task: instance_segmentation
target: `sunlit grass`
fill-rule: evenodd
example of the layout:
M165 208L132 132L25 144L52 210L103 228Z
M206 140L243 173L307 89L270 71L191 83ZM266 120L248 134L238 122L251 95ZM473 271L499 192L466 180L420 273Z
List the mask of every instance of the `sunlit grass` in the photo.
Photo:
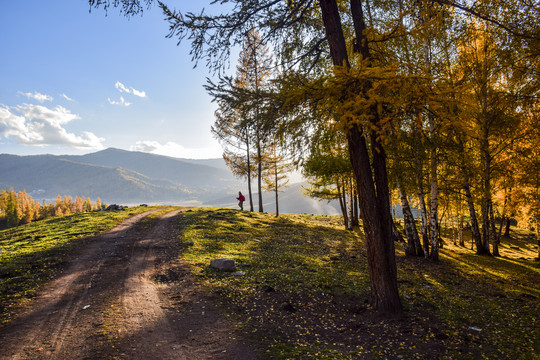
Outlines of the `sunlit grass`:
M420 258L405 257L400 245L396 243L399 287L405 310L403 318L386 320L375 317L367 304L370 291L364 243L358 233L344 230L335 216L285 215L277 218L271 214L250 213L227 209L196 209L178 216L183 243L193 242L192 246L185 246L183 256L213 293L218 295L228 313L236 314L236 318L270 357L281 359L324 359L393 358L490 359L536 359L540 351L538 340L539 288L540 278L538 262L533 261L535 248L523 238L503 239L500 258L476 256L472 250L454 245L452 239L446 237L439 264ZM245 276L239 276L209 268L210 259L223 257L234 258ZM513 253L518 247L520 255Z
M82 213L66 216L54 217L9 229L0 231L0 322L9 321L14 307L31 299L35 296L37 289L47 281L53 278L62 267L71 252L86 242L89 238L114 227L126 218L151 209L151 207L135 207L120 211L110 211Z

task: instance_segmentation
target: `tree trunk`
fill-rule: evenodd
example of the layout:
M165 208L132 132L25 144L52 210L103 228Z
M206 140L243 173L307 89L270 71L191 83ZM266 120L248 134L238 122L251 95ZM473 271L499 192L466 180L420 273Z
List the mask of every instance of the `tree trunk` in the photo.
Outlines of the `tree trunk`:
M351 186L350 181L348 181L349 195L348 201L349 207L348 206L349 222L349 226L348 230L352 230L354 225L353 226L354 221L353 204L354 204L353 199L353 192Z
M491 195L491 185L490 181L491 163L491 159L489 153L488 130L486 125L484 131L480 150L484 161L483 178L482 214L482 240L486 255L490 255L490 240L491 230L490 217Z
M406 192L398 175L396 175L396 180L398 189L400 196L400 200L404 218L404 227L405 233L407 240L406 254L410 256L423 256L424 254L421 246L419 237L414 218L407 196Z
M438 212L438 177L437 170L438 166L437 151L435 144L435 120L429 111L427 115L428 119L430 146L430 233L431 251L428 257L433 261L439 261L439 235ZM423 49L424 49L425 70L427 74L431 74L431 53L430 44L428 39L424 39Z
M276 160L275 165L275 193L276 211L276 217L279 217L279 202L278 195L279 191L278 180L278 164Z
M507 217L506 225L505 230L504 236L506 237L510 237L510 233L511 219L510 217Z
M424 256L428 258L429 252L429 248L428 225L428 217L423 184L422 170L423 170L422 160L420 156L420 152L418 149L416 152L415 171L416 169L416 181L418 194L419 204L421 215L421 227L422 237ZM416 130L415 135L418 139L418 134Z
M248 190L250 206L250 212L253 212L254 210L251 181L252 176L251 175L251 162L249 142L249 135L246 129L246 138L247 158L247 168Z
M439 242L438 209L438 191L437 168L437 151L434 145L432 143L430 151L430 180L431 184L430 191L430 233L431 251L429 256L431 260L438 261L439 257ZM430 137L433 141L435 130L433 120L430 120L429 129L430 127Z
M257 170L258 180L257 178L258 184L258 197L259 203L258 210L261 214L263 211L262 186L262 158L261 143L260 136L261 135L257 134Z
M370 158L362 129L354 124L347 132L347 137L351 162L356 179L360 203L363 225L366 236L367 257L371 283L371 305L378 311L390 314L401 314L402 308L397 285L397 274L394 244L392 238L392 229L388 183L386 176L386 163L384 150L373 131L371 138L372 142L373 172L370 163ZM334 65L350 67L338 9L336 0L321 0L320 4L326 35ZM365 59L369 59L368 43L363 32L365 28L361 0L351 0L351 11L360 47L359 51ZM371 109L372 121L378 128L378 117L377 108Z
M479 226L471 193L470 186L469 177L469 173L467 167L465 163L465 154L463 141L460 139L458 139L458 151L460 158L460 166L462 174L463 180L463 187L469 211L471 223L471 228L472 238L477 250L476 251L477 255L482 255L486 253L486 249L484 248L480 233Z
M352 203L353 213L351 221L352 223L352 227L359 227L359 223L358 204L358 199L357 192L354 187L354 183L351 181L352 196L353 200Z
M345 229L349 229L349 223L347 207L347 202L344 190L343 189L340 185L339 180L335 183L337 183L337 188L339 195L339 201L342 214L344 222L344 225Z
M459 246L465 247L463 232L464 216L462 206L462 200L460 195L459 204L459 225L458 232L459 242Z

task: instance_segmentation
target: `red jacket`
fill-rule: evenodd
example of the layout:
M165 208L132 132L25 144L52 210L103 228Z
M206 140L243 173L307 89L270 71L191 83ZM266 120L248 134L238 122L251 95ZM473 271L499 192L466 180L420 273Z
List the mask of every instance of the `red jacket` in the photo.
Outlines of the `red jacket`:
M237 197L237 200L241 201L239 202L244 202L245 201L245 197L243 195L239 195L241 196Z

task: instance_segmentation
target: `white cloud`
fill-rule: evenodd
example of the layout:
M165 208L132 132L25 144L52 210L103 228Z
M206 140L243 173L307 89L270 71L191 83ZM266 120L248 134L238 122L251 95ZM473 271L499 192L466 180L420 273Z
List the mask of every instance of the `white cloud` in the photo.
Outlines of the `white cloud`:
M118 81L115 83L115 87L122 93L123 92L137 96L142 98L146 98L146 92L135 89L132 87L128 87L122 83Z
M31 99L34 99L42 103L45 101L52 101L53 99L54 98L48 95L39 93L36 91L33 93L29 93L31 92L24 93L19 91L19 95L20 94L27 97Z
M60 96L67 100L71 102L75 101L74 100L65 94L63 92Z
M129 88L128 88L123 84L118 81L115 83L115 87L121 92L131 93L130 92Z
M118 105L127 107L131 105L131 103L130 102L126 102L124 98L121 95L120 97L120 101L115 101L108 98L108 102L112 105Z
M134 95L142 98L146 98L146 92L144 91L139 91L133 88L131 88L132 92Z
M130 151L138 151L179 158L196 159L216 158L221 156L221 148L187 148L174 142L168 142L164 144L154 141L147 140L145 141L137 141L136 144L130 147Z
M0 105L0 137L15 139L19 144L36 146L57 145L62 145L77 148L104 149L103 143L104 139L97 137L94 133L84 131L80 136L69 132L62 126L72 121L81 118L77 115L72 113L67 109L61 106L50 108L40 105L24 104L13 107L9 107L4 105Z

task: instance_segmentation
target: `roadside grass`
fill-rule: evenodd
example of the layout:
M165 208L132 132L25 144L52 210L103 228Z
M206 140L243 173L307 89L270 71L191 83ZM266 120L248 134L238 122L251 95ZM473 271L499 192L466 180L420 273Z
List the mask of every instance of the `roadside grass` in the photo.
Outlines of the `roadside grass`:
M5 323L10 320L15 309L34 298L38 289L46 282L52 279L64 266L69 255L96 235L112 228L131 216L153 209L155 207L135 207L120 211L110 211L82 213L72 215L55 217L33 222L29 224L0 231L0 323Z
M438 264L419 258L405 257L400 245L396 243L399 288L405 310L400 318L384 318L374 313L368 304L370 291L364 243L360 233L343 230L336 217L312 215L283 215L277 218L272 214L251 213L228 209L205 208L189 210L178 215L178 224L185 250L182 255L203 282L220 301L226 312L240 323L242 331L251 336L269 358L288 359L538 359L540 355L539 323L540 309L540 264L532 260L536 251L531 240L521 233L501 242L501 258L477 256L470 249L453 245L452 240L443 236L445 243ZM211 258L235 258L239 270L246 273L242 276L215 270L209 266Z

